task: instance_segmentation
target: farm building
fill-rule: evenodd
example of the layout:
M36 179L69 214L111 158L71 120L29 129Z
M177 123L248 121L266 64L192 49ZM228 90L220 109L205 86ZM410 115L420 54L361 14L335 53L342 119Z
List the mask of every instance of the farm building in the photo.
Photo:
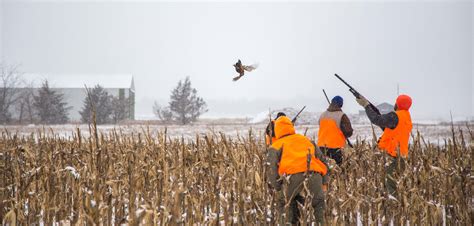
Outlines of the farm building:
M34 92L39 89L44 81L48 81L49 87L55 91L62 93L64 96L64 100L71 108L69 111L69 118L71 122L79 122L81 117L79 111L81 111L84 105L84 101L87 96L86 88L92 88L98 85L102 86L106 92L120 99L130 98L128 114L127 119L134 120L135 116L135 89L133 76L129 74L48 74L23 74L22 78L24 81L22 87L17 87L23 89L33 89Z

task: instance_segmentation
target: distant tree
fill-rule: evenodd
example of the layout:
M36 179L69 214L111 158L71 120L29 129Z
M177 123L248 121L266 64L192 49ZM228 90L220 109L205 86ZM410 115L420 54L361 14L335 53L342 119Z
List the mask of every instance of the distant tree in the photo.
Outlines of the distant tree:
M184 82L179 80L177 87L173 89L170 97L169 108L173 116L172 119L184 125L197 120L201 114L207 112L206 104L203 98L197 96L197 89L192 88L190 79L187 76Z
M21 76L18 71L16 66L9 66L0 64L0 123L4 124L10 122L12 118L11 111L14 104L17 100L19 91L18 86L21 81Z
M34 102L35 91L34 86L32 81L22 81L23 85L18 94L18 98L15 105L16 111L18 115L18 123L22 124L22 123L26 122L30 123L34 123L37 117L36 116Z
M18 122L23 124L26 120L28 123L33 123L36 117L35 118L34 96L34 92L33 85L31 84L26 84L24 88L19 92L18 98L16 106L16 109L19 115L18 116Z
M169 106L165 107L163 107L160 105L155 101L153 108L153 111L156 116L163 122L168 123L172 122L173 118L173 114L170 109Z
M130 112L130 99L128 98L112 97L112 119L114 123L117 123L122 121L128 119Z
M92 113L94 109L96 116L96 124L101 124L112 123L113 105L113 96L109 95L104 88L97 84L93 89L89 90L88 96L86 96L82 110L79 112L81 116L81 121L85 123L92 123Z
M41 88L39 90L37 95L33 96L33 105L39 121L40 123L51 124L61 124L65 123L69 120L68 116L68 112L72 107L68 107L66 102L64 102L64 97L62 93L58 93L50 88L47 81L44 81Z

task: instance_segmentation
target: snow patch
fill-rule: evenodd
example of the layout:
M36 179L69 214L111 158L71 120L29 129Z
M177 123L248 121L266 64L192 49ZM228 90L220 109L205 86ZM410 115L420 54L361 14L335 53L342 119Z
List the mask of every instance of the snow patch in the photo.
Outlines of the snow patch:
M79 179L80 178L80 174L78 173L74 167L68 166L63 169L67 171L68 171L73 175L75 179Z

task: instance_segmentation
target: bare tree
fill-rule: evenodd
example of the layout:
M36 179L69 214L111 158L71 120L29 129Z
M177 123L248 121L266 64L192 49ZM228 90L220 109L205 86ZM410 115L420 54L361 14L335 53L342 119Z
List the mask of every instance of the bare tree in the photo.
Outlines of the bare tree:
M21 76L18 70L18 66L8 66L0 63L0 123L4 124L10 122L12 118L11 111L14 104L17 100L19 91L18 87L21 81Z
M173 118L173 115L169 107L163 107L160 105L155 101L154 104L153 109L153 113L163 122L168 123L172 122Z
M129 118L130 112L129 108L130 104L130 98L122 98L118 97L111 97L112 99L112 119L114 123L118 123Z
M23 81L24 85L24 87L19 90L17 102L16 106L16 111L18 114L18 121L20 124L25 122L32 123L35 121L34 102L34 87L32 83L27 81Z

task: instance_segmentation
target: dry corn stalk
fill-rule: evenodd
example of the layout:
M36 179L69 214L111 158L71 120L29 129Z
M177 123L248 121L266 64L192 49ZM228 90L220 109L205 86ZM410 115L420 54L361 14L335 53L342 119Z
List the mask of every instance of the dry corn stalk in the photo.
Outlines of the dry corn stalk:
M61 222L68 222L72 224L100 224L105 225L127 223L132 225L143 224L163 225L190 224L259 224L275 225L279 218L272 192L266 184L264 161L266 149L262 140L250 131L246 136L228 137L221 133L198 135L192 140L170 138L165 130L154 135L147 131L127 135L115 130L107 134L94 134L95 129L91 128L92 137L83 137L79 129L71 138L65 139L45 130L23 137L4 131L0 138L0 219L5 224L31 224ZM392 221L400 223L439 225L444 221L451 225L471 225L473 211L471 173L473 147L460 136L455 144L449 137L443 146L426 143L418 133L411 146L406 169L396 176L399 190L397 197L389 197L385 194L383 173L386 160L384 154L377 151L366 141L357 142L354 149L345 151L347 161L333 172L329 191L327 195L326 222L336 224L355 224L357 219L369 225L384 224ZM302 207L302 223L313 220L311 205L304 203Z

